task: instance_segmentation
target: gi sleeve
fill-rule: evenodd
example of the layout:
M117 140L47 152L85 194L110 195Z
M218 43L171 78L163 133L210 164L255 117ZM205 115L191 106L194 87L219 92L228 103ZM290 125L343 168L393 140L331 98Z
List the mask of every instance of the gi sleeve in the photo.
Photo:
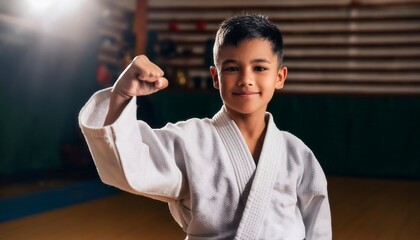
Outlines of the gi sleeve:
M108 126L103 126L104 121L108 110L110 93L111 89L109 88L96 92L82 109L79 115L79 124L88 145L100 177L103 182L131 193L142 195L163 201L170 201L181 198L185 193L184 188L183 174L174 159L173 153L167 151L156 134L146 123L137 121L136 116L137 107L136 104L136 97L132 98L119 117L114 123ZM170 138L164 141L170 141Z
M301 212L305 226L306 240L325 240L332 239L331 219L329 201L327 191L327 180L321 167L312 152L309 152L306 159L304 161L304 166L302 178L298 190L298 206Z

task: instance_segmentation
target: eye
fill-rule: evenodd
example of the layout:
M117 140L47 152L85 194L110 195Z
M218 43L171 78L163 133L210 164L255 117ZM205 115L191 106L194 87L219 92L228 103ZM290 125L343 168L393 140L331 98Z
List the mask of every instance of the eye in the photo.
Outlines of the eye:
M266 70L268 69L262 66L256 66L255 68L254 66L254 71L261 72Z

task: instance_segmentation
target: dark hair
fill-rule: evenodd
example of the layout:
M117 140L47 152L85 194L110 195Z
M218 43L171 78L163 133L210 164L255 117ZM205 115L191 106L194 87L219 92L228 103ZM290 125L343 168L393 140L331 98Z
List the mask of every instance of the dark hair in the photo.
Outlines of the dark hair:
M215 42L213 50L215 65L216 63L219 50L226 46L237 46L241 41L251 39L262 39L267 40L271 43L273 52L277 55L279 61L279 65L281 65L283 61L283 40L281 32L276 25L269 21L267 16L245 14L237 16L229 18L222 22L216 34Z

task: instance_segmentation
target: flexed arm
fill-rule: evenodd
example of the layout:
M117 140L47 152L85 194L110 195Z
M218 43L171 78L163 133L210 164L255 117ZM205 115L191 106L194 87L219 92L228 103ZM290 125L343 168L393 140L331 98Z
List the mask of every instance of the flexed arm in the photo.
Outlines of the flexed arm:
M137 120L136 115L137 108L135 99L132 97L151 94L168 86L168 82L163 76L163 71L145 56L137 56L124 71L111 89L104 89L95 93L83 107L79 115L79 122L101 179L105 183L131 193L138 194L165 201L172 201L188 195L188 190L182 169L182 158L175 158L175 154L182 150L178 148L176 153L172 147L175 141L180 141L178 134L171 131L159 129L158 133L144 122Z
M110 99L110 103L107 115L105 119L104 126L111 124L117 119L129 101L134 96L141 96L148 95L168 87L168 80L163 77L164 73L158 66L153 63L144 55L141 55L134 58L133 60L121 74L114 85L112 91Z

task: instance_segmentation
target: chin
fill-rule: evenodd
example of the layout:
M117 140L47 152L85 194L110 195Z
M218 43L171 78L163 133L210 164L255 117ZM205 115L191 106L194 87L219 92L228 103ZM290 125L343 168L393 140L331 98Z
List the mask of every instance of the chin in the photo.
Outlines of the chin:
M264 108L263 112L262 109L253 107L231 107L227 108L231 111L232 111L237 114L243 115L247 115L257 113L262 111L262 112L266 113Z

